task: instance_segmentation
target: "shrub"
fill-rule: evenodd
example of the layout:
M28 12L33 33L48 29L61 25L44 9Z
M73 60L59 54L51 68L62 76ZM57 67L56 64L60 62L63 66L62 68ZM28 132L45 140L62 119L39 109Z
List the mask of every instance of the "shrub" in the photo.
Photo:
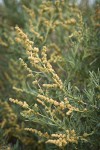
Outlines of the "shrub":
M90 19L87 21L83 13L77 6L73 4L69 4L68 1L48 1L42 3L41 1L35 2L31 2L30 8L23 6L25 13L25 24L23 29L17 26L15 28L15 34L13 31L13 39L15 36L14 44L10 45L12 49L16 48L18 54L18 48L22 54L22 58L15 64L19 71L22 72L22 75L17 74L16 70L12 66L11 69L18 76L14 76L15 80L11 81L13 85L13 89L18 93L10 98L10 101L21 106L20 111L22 116L19 116L19 107L15 106L19 119L16 123L14 130L18 124L24 120L25 120L25 123L20 134L14 136L21 140L24 143L27 139L27 135L32 138L28 140L30 141L34 141L34 135L38 139L38 143L45 143L45 149L99 149L99 133L98 135L99 127L99 104L100 94L99 96L100 88L100 79L99 62L98 64L100 58L98 34L98 28L95 20L93 20L93 14ZM29 145L28 149L35 149L34 142L30 144L29 141ZM23 141L23 136L20 135L25 135L25 140ZM6 115L2 112L4 117ZM23 150L25 147L22 147ZM21 65L19 68L19 64Z
M99 148L98 134L99 124L99 115L98 117L99 109L98 105L100 94L99 96L100 87L99 82L100 73L97 66L93 65L97 55L98 50L97 45L97 40L92 39L92 35L91 30L94 31L94 25L88 26L83 17L81 12L76 5L66 5L66 2L60 1L62 2L45 2L40 5L35 15L34 11L24 7L28 14L28 18L24 32L18 27L16 25L16 42L20 43L21 47L26 50L26 54L28 58L29 63L27 64L24 60L20 58L21 63L27 71L27 88L14 88L16 91L26 93L32 95L32 100L25 100L23 101L11 98L10 97L10 101L20 106L24 109L20 114L30 123L25 130L37 135L39 139L39 141L43 140L47 144L53 146L49 149L54 149L55 145L63 149L69 148L70 149L75 149L75 147L81 149L89 149L87 148L95 149ZM97 137L98 141L95 141L95 137ZM95 70L97 74L93 71L91 70ZM94 34L96 39L96 34Z

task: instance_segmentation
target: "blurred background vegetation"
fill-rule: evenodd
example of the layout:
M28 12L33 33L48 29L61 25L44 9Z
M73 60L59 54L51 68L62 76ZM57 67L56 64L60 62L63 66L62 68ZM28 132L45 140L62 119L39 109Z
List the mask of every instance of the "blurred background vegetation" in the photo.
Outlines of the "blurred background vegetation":
M18 0L20 1L14 0L3 0L1 4L0 5L0 150L6 149L7 150L24 150L45 149L44 144L38 143L37 145L37 137L34 137L31 133L29 134L22 130L25 125L23 118L20 117L19 112L19 108L10 105L8 101L9 97L25 99L29 99L33 98L29 95L18 93L12 88L13 86L24 87L26 86L26 70L24 70L19 61L20 57L27 61L28 61L25 53L14 40L15 37L14 28L17 25L23 29L27 29L27 16L22 6L24 5L29 8L33 7L36 12L38 12L38 7L40 3L41 5L41 0ZM76 67L75 66L71 68L70 72L73 72L73 69L76 74L73 74L69 80L69 81L77 74L81 76L80 79L80 83L76 84L81 84L82 80L87 78L88 70L97 72L100 67L100 49L99 51L100 44L99 40L100 34L100 5L99 0L97 0L91 5L88 0L84 0L79 3L79 7L82 12L85 21L87 26L89 25L91 27L89 32L90 32L88 39L88 41L84 41L83 45L89 45L85 48L92 50L91 57L87 58L81 65L81 68L83 64L84 66L84 67L77 71ZM79 60L79 63L81 63L81 56L82 55L78 56ZM91 61L91 65L88 66L89 59L94 61ZM72 56L71 55L69 51L69 56L71 56L72 57L68 58L70 63L70 58L74 57ZM76 1L73 1L69 0L70 4ZM77 79L73 78L73 83ZM98 147L94 150L98 150ZM32 145L34 145L34 149L33 147Z

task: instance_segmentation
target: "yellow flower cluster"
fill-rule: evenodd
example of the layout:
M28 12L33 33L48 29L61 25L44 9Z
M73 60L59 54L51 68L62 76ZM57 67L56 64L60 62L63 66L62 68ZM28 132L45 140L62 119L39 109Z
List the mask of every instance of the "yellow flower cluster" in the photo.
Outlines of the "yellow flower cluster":
M28 57L32 65L34 66L34 65L39 63L40 61L41 63L41 60L38 55L39 49L36 47L34 47L30 56L29 54L29 57Z
M43 95L38 94L37 98L38 97L40 99L45 100L43 101L56 105L54 106L59 106L59 102L58 102L55 100L51 98L49 98Z
M29 40L28 36L17 26L16 27L15 26L16 32L18 36L15 40L16 40L16 42L20 43L27 49L27 53L30 54L30 50L31 52L33 48L32 47L34 43L34 42Z
M54 43L53 43L48 46L49 48L49 50L53 50L53 51L50 56L50 59L48 60L51 64L51 62L55 63L59 62L63 62L63 57L62 57L60 48Z
M53 79L54 81L58 86L62 91L63 89L63 84L61 80L57 74L55 73L51 74L53 75Z
M36 80L32 82L33 85L37 85L38 83L38 81Z
M4 102L0 101L0 106L2 109L2 111L0 112L2 116L2 121L0 123L0 128L4 128L6 125L10 124L15 125L17 120L17 116L13 111L13 110L7 102Z
M42 86L48 89L49 88L57 88L59 86L56 84L43 84Z
M18 59L20 60L21 64L27 71L32 77L33 75L32 70L29 68L22 58Z
M66 106L69 110L70 111L66 112L66 115L70 115L73 111L79 111L79 109L72 106L71 104L67 103Z
M15 27L18 38L17 36L16 41L20 43L21 45L22 43L22 46L26 48L26 52L29 57L28 57L32 65L38 69L42 71L44 71L44 68L41 66L41 60L38 55L39 49L36 47L33 48L32 45L33 47L34 42L29 40L28 36L18 27ZM24 63L23 65L26 67L27 67ZM28 68L27 69L30 71ZM38 64L39 62L40 64Z
M52 139L47 140L46 144L47 143L51 143L56 145L60 147L64 147L69 143L78 143L78 137L76 135L74 130L66 130L66 133L64 134L60 133L62 134L51 134L51 137Z
M25 130L33 133L38 134L38 136L46 138L49 138L50 137L48 133L46 132L47 133L42 133L41 131L31 128L25 128Z
M69 24L75 25L76 24L76 20L73 18L70 19L66 21L65 20L65 24L71 25Z
M58 75L57 75L52 67L52 65L48 62L47 61L46 67L49 73L50 72L52 74L52 78L53 80L62 91L63 88L63 84L61 80Z
M28 107L29 109L29 106L26 102L26 101L23 102L16 99L14 99L10 98L9 101L19 105L20 106L27 109Z
M21 113L23 117L28 117L28 118L32 116L34 114L35 115L39 115L38 111L36 111L33 109L27 108L29 109L25 110ZM38 104L34 105L34 108L38 109L37 105Z
M37 99L37 102L42 105L46 107L45 103L43 101L39 99Z
M41 59L43 63L43 64L47 64L47 53L46 55L47 50L46 46L43 46L42 52L41 53L42 59Z
M40 58L38 52L39 54L39 49L36 47L32 48L34 47L32 47L33 43L31 40L30 42L26 34L24 34L22 30L20 28L16 27L16 28L18 35L18 37L19 35L22 42L20 43L25 46L27 50L25 51L28 52L28 56L30 57L28 57L32 65L38 69L39 70L43 72L48 72L52 74L52 78L53 80L57 85L60 89L63 89L63 84L61 80L58 75L57 75L52 67L52 66L47 59L47 53L46 55L47 50L48 49L44 46L41 53L42 58ZM24 63L22 59L21 60L22 63L28 71L32 74L31 68L30 70L25 63Z
M14 86L13 85L13 90L17 91L18 92L23 92L23 89L18 88Z
M43 101L51 104L52 104L57 107L57 110L53 110L53 112L60 111L64 110L64 109L68 108L69 110L70 111L66 112L66 115L70 115L73 111L79 111L79 109L74 107L70 104L69 103L67 99L67 102L61 101L62 102L58 102L58 101L53 99L40 94L39 93L37 97L42 100L45 100ZM41 102L42 104L42 101ZM43 104L44 106L44 103Z

